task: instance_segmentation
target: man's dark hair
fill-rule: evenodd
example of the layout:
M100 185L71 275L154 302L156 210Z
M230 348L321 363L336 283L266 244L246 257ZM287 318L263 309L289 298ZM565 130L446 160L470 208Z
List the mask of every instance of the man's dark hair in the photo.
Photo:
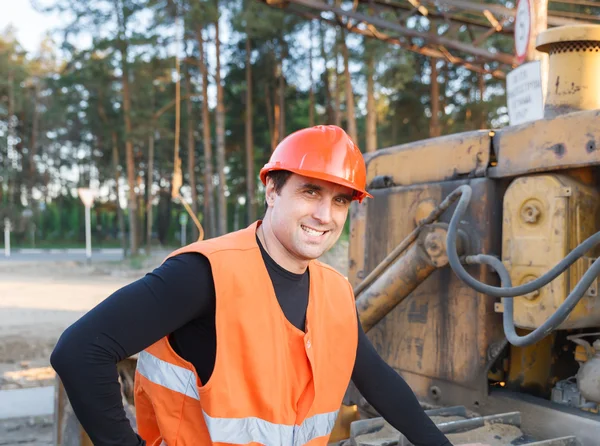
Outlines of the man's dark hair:
M267 173L267 180L270 176L274 183L275 192L279 194L281 190L286 183L290 176L291 176L292 172L284 170L277 170ZM265 213L268 208L268 204L265 198Z

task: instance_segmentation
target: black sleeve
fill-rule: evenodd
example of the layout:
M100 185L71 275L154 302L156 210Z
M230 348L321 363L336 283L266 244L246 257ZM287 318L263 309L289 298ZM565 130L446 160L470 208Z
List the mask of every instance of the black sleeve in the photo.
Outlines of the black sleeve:
M357 355L352 380L362 395L386 421L403 434L414 446L452 446L446 437L424 411L415 395L404 379L389 366L379 355L365 334L359 321L358 325L359 329Z
M121 399L116 363L142 350L211 308L214 291L212 275L208 260L200 254L190 253L173 257L144 277L118 290L70 326L61 336L50 358L51 364L60 378L77 417L95 445L139 446L145 443L133 430L126 416Z

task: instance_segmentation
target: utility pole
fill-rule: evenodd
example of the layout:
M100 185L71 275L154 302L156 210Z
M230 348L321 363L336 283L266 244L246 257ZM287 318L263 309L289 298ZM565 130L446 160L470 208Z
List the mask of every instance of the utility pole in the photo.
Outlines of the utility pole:
M539 60L540 62L542 86L542 90L545 102L548 81L549 57L548 53L543 53L536 50L536 40L538 35L547 29L548 25L548 0L530 0L532 4L532 31L529 43L527 61Z
M517 17L515 25L515 44L518 55L524 49L523 63L535 61L540 61L542 91L545 99L548 80L548 54L540 52L536 50L536 40L539 34L548 29L548 0L519 0L517 6ZM522 33L518 32L522 29Z

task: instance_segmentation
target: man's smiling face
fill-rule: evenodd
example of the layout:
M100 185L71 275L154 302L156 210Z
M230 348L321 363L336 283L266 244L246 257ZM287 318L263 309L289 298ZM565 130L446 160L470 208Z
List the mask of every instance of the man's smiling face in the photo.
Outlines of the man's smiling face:
M353 191L349 188L325 181L292 174L278 194L275 190L272 179L267 182L266 194L270 212L269 219L272 230L278 241L291 257L303 262L318 258L333 246L338 239L344 226L352 198Z

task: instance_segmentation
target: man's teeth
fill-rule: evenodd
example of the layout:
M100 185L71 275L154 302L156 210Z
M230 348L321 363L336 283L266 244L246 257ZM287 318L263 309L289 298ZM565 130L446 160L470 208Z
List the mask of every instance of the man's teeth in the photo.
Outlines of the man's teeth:
M303 225L302 224L302 229L309 234L317 236L322 235L326 232L324 231L316 231Z

